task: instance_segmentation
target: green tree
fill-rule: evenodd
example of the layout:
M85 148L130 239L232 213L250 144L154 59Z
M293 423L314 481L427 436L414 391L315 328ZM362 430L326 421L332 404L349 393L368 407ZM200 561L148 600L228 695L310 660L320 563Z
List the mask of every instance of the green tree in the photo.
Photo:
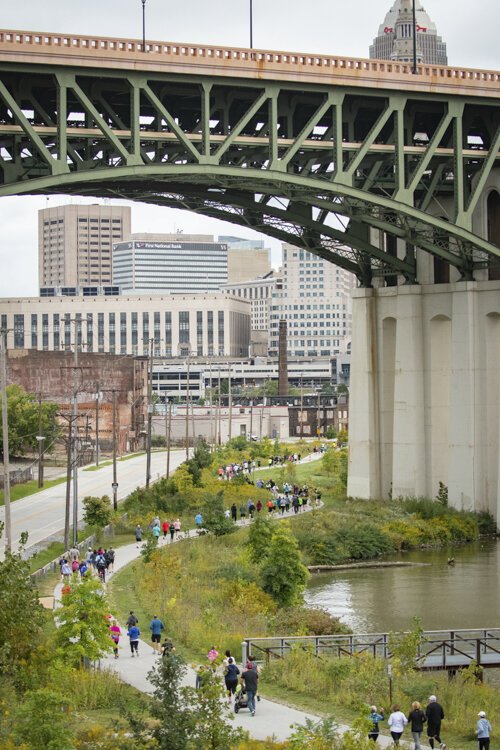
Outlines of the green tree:
M85 497L83 500L84 513L83 514L83 519L88 525L102 528L111 522L112 514L112 507L110 498L104 494L101 498L90 496Z
M221 536L232 533L236 530L235 525L231 519L226 517L224 503L224 494L222 490L215 494L207 495L202 509L203 523L203 528L216 536Z
M31 585L29 563L22 559L22 545L17 553L6 551L4 559L0 561L0 672L4 677L11 676L17 681L22 665L29 661L41 632L41 628L43 617L43 611L38 599L37 591Z
M196 701L193 709L195 724L192 740L192 747L207 750L230 750L235 747L235 743L245 737L249 737L247 733L232 728L228 721L230 714L230 710L225 700L225 692L219 676L209 668L205 673L201 686L195 694Z
M265 514L261 512L256 514L256 518L249 528L247 544L251 561L256 564L261 564L269 552L271 542L273 535L274 525L272 520L267 513Z
M9 440L9 450L12 455L24 455L28 452L33 452L38 449L37 434L45 436L44 451L53 451L53 445L60 432L60 428L56 420L56 415L58 411L58 405L52 402L43 402L39 405L36 394L26 392L20 385L8 385L7 390L7 401ZM0 447L3 438L2 425L0 418Z
M85 577L81 580L77 574L72 578L69 592L64 594L62 598L62 607L56 611L58 626L55 637L65 661L75 665L81 664L85 658L95 660L112 650L108 620L109 606L104 595L102 584L94 577Z
M307 718L305 725L292 725L293 731L289 738L287 746L292 750L332 750L340 747L338 731L338 726L333 719L323 719L316 721Z
M17 713L14 731L14 735L20 744L27 743L28 750L74 750L73 733L68 717L69 705L69 699L48 686L27 692L25 698Z
M269 548L268 554L264 560L261 570L261 574L263 583L262 588L269 593L279 606L287 607L300 603L309 575L307 568L303 565L298 544L287 523L280 521L275 530Z
M182 683L186 675L187 669L185 662L179 655L174 653L162 658L154 669L148 674L148 678L154 688L153 699L151 710L153 717L159 721L153 729L153 734L161 750L188 750L190 737L194 730L194 718L191 708L195 698L193 688L182 687Z

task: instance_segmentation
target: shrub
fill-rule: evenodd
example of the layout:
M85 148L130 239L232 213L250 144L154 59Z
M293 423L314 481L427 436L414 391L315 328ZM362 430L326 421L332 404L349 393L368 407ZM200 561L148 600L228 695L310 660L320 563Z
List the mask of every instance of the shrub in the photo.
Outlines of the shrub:
M339 618L335 617L325 610L318 608L310 608L302 606L285 608L280 609L270 623L271 631L281 635L331 635L337 633L347 633L351 631L342 623Z
M91 496L84 497L83 502L84 510L83 519L88 525L92 526L103 527L110 523L112 515L111 499L106 495L104 495L100 498Z

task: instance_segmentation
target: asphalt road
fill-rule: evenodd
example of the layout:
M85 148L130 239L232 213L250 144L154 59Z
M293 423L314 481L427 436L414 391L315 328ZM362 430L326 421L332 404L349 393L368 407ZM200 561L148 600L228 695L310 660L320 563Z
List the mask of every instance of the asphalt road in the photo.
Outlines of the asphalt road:
M16 548L22 532L28 531L28 546L33 546L64 529L64 520L66 489L66 482L54 487L47 489L11 504L11 515L13 548ZM96 471L87 471L80 469L78 473L78 494L79 508L78 512L80 517L82 499L88 495L99 496L106 494L112 497L112 465L103 467ZM140 455L117 464L118 500L124 500L136 487L145 485L146 463L146 455ZM153 452L151 463L151 476L153 482L166 474L166 452ZM170 462L171 473L185 460L185 450L172 451ZM3 536L0 542L0 559L3 559L5 540ZM3 506L0 510L0 521L4 521L5 514ZM71 495L70 526L72 523L72 493Z

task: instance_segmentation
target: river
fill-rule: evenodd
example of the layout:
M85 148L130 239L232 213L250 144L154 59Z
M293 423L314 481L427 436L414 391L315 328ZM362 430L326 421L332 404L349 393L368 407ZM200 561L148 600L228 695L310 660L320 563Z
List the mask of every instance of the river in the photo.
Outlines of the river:
M413 616L420 616L424 630L500 627L500 540L485 540L473 544L441 550L420 550L401 555L396 560L430 563L424 566L353 570L317 574L312 577L305 597L308 605L321 607L338 617L356 633L367 633L406 630L411 628ZM455 566L447 565L448 556L455 558Z

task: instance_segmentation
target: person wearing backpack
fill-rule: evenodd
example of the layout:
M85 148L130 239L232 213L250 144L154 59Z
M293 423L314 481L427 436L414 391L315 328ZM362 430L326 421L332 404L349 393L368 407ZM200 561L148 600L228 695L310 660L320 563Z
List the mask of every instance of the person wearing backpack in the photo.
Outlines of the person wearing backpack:
M108 568L109 572L114 572L114 568L115 552L113 548L111 547L110 546L105 555L107 566L107 570Z
M96 567L98 575L104 584L105 583L106 577L106 561L104 555L98 553L96 557Z
M224 675L225 685L226 686L228 702L230 703L233 695L235 694L238 683L238 676L241 672L235 663L233 658L230 655L227 660L227 665L225 669Z
M73 573L74 573L79 570L79 563L77 559L73 559L71 563L71 569Z

